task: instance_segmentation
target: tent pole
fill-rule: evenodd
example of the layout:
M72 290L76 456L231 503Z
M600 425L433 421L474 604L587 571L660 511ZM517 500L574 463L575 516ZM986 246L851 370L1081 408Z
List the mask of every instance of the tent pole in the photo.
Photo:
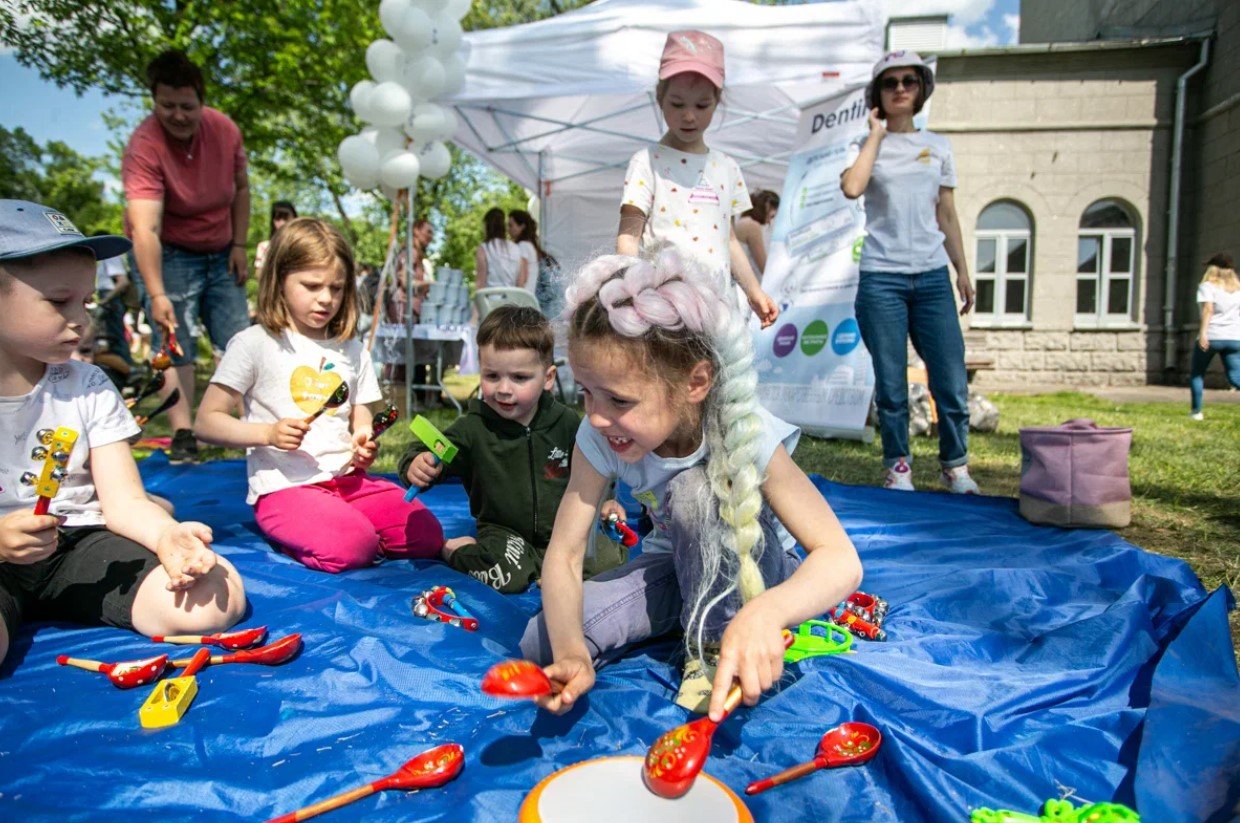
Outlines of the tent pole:
M406 249L405 274L406 299L404 317L406 350L405 362L406 366L405 377L405 407L406 415L411 417L413 413L413 386L415 374L413 330L413 247L413 228L416 181L407 189L407 206L405 243Z

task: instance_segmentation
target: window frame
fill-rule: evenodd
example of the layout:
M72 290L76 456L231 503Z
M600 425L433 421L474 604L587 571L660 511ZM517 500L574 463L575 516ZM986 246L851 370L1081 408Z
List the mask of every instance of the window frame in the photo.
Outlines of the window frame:
M994 302L992 312L983 312L979 306L975 307L975 325L984 325L990 327L1028 327L1031 321L1031 299L1033 272L1033 221L1028 209L1018 202L1010 199L999 199L987 204L979 213L975 226L987 209L1000 204L1006 204L1017 208L1024 217L1029 227L1025 229L975 229L973 267L976 292L980 293L981 281L986 280L994 282ZM1025 241L1025 272L1011 273L1007 271L1009 252L1013 242ZM1022 281L1024 289L1022 310L1018 313L1006 311L1008 284L1014 281ZM995 272L982 272L979 264L980 254L980 244L984 241L993 241L995 245Z
M1131 327L1134 323L1134 313L1137 302L1137 227L1081 228L1078 220L1076 265L1079 269L1080 240L1087 238L1096 238L1099 242L1099 253L1097 270L1093 273L1074 271L1073 326L1083 328ZM1117 281L1127 281L1127 305L1122 313L1109 311L1110 285ZM1116 240L1127 240L1129 244L1128 272L1112 272L1112 250ZM1092 281L1095 289L1095 311L1091 313L1081 313L1077 309L1082 281ZM1122 207L1130 222L1135 224L1130 210L1124 203L1112 198L1103 198ZM1095 201L1090 208L1103 201Z

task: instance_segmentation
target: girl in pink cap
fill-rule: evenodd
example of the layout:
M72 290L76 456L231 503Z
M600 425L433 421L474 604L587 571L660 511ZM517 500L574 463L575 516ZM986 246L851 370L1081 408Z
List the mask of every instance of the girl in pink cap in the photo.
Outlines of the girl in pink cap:
M779 314L774 301L764 292L732 228L734 219L753 206L738 165L732 158L707 146L704 137L720 101L724 79L724 55L722 42L700 31L688 30L669 33L662 55L655 96L668 128L658 143L638 151L631 159L626 174L617 244L619 254L634 256L672 246L714 274L721 288L734 279L764 327L771 325Z

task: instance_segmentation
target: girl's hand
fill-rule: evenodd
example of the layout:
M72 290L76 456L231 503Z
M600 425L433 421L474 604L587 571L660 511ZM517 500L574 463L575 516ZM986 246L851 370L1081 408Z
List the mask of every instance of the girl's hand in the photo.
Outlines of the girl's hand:
M962 305L959 313L962 316L968 313L972 308L975 300L975 293L973 285L967 273L959 273L957 277L957 289L962 301Z
M1198 347L1204 352L1209 351L1210 346L1208 338L1204 334L1199 337L1198 342Z
M368 428L362 428L354 432L352 440L354 455L352 462L357 468L365 470L372 464L376 457L378 446L377 442L372 439L372 431Z
M869 111L868 119L868 123L870 131L870 137L876 138L880 140L886 136L886 128L882 119L879 114L879 110L876 106Z
M763 290L759 289L748 297L749 304L760 320L762 328L766 328L773 324L779 315L779 309L771 298Z
M285 418L268 426L267 445L283 450L290 451L299 449L306 433L309 431L310 425L300 418Z
M0 518L0 561L22 565L32 564L42 560L53 554L58 544L57 526L64 522L62 517L51 515L36 515L31 511L16 511Z
M717 722L722 719L725 700L734 680L739 679L746 705L754 706L762 694L778 681L782 673L785 648L782 633L783 625L762 611L758 601L753 601L738 612L723 635L722 644L708 715Z
M184 591L192 587L200 577L205 576L216 564L216 554L209 548L213 538L212 529L203 523L189 521L170 525L161 535L154 551L170 580L166 587L170 591Z
M603 503L600 508L599 515L601 520L606 521L614 515L622 522L626 521L626 512L616 499L609 499Z
M415 456L406 473L406 477L411 484L423 489L429 486L442 471L442 464L436 465L433 455L429 452L423 452Z
M537 706L554 714L563 714L572 708L578 698L590 690L595 683L595 674L592 662L587 657L567 657L543 668L544 672L552 682L553 694L549 696L541 696L535 699Z

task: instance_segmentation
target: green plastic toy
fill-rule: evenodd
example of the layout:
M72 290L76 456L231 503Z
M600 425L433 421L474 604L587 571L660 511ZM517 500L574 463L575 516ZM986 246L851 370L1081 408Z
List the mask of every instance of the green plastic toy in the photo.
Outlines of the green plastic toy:
M784 659L786 663L795 663L809 657L849 652L854 638L847 630L835 623L819 620L810 620L801 624L793 635L793 642L785 653ZM821 629L821 633L816 633L814 629Z
M422 415L417 415L410 423L409 427L411 431L427 448L430 452L435 465L442 463L451 463L457 454L458 449L438 428ZM410 485L404 497L405 502L412 502L420 490L416 485Z
M1129 807L1115 803L1089 803L1079 808L1074 808L1069 801L1062 799L1050 799L1044 804L1041 817L1010 810L997 810L986 808L980 808L972 812L970 819L971 823L1140 823L1140 816Z

